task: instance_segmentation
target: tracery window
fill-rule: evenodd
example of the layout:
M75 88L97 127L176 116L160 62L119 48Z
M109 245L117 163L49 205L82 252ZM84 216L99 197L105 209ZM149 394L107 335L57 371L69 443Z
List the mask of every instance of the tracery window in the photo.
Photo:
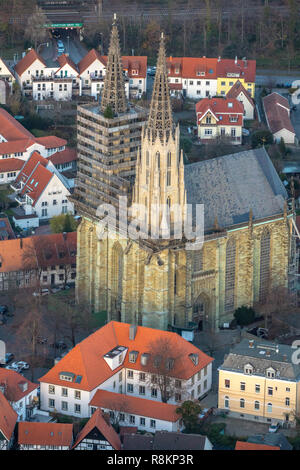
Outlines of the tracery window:
M230 311L234 309L234 302L235 280L235 274L236 252L236 243L234 239L232 239L227 242L226 251L226 260L225 283L225 311Z
M259 296L259 300L264 301L266 297L269 288L270 274L270 233L267 229L262 232L260 243L260 275Z

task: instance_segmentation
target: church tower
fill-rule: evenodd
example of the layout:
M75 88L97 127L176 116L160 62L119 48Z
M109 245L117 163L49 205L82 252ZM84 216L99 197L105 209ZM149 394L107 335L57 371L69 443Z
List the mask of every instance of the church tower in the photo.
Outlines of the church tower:
M186 194L184 184L184 171L183 154L179 149L179 124L176 128L173 122L166 66L166 57L163 32L161 38L148 122L143 128L141 150L138 156L136 168L136 177L133 202L145 207L144 219L146 232L155 238L159 234L167 238L172 237L174 230L174 222L175 218L182 221L184 216L184 205L186 201Z

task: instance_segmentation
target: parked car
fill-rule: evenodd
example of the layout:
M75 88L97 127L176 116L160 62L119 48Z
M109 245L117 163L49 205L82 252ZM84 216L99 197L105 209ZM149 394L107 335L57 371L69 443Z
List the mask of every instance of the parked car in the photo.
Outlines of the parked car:
M37 343L39 344L43 344L47 343L48 339L46 338L41 337L37 337Z
M29 364L23 361L15 361L17 362L13 362L11 365L14 369L20 371L24 369L29 369Z
M33 296L37 296L36 297L40 296L44 296L49 294L49 289L45 288L46 289L41 289L41 290L39 293L38 291L33 293Z
M0 314L2 314L2 315L7 313L8 311L8 307L5 305L0 305Z
M5 358L6 364L7 364L14 359L14 354L12 353L6 353Z
M17 364L18 363L14 362L13 363L5 367L8 369L13 370L17 372L19 372L20 368Z
M200 414L198 415L199 421L203 422L204 421L207 419L210 414L212 414L213 410L212 406L211 408L204 408Z
M277 421L277 423L274 423L270 425L269 429L269 433L276 433L280 427L280 425Z

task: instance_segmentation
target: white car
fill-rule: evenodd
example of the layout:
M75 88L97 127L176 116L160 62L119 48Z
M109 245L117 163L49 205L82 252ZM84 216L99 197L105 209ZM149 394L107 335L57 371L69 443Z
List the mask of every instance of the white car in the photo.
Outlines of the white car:
M270 425L269 429L269 433L276 433L279 428L280 428L280 424L278 423L274 423Z
M4 368L6 369L16 371L18 371L18 367L14 367L13 365L9 365Z
M49 294L49 289L45 288L46 289L41 289L41 291L39 292L35 292L34 291L33 296L37 297L40 296L44 296Z
M26 370L30 368L29 364L23 361L16 361L18 362L14 362L10 365L15 369L13 370L21 370L26 369Z

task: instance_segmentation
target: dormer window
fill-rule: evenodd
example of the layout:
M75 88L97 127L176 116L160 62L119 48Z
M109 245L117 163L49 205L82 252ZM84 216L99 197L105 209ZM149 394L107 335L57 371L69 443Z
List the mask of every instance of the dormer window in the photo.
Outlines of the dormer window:
M253 373L254 369L252 365L250 364L246 364L244 367L244 373L248 375L254 374Z
M274 378L275 376L275 370L272 368L270 368L266 370L266 376L269 378Z
M129 362L133 363L137 363L136 362L138 355L138 351L130 351L129 354Z
M61 372L59 376L60 380L62 380L66 381L71 382L74 380L75 376L75 374L68 372Z

